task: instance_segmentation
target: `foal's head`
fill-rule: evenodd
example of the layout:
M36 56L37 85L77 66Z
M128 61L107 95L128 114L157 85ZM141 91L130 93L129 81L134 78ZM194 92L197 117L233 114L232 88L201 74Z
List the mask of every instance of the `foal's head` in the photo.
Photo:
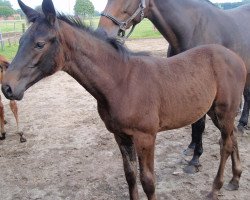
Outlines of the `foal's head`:
M0 83L2 83L2 81L4 74L7 69L9 65L9 63L6 58L0 55Z
M29 28L23 35L20 40L20 43L18 51L13 61L6 72L3 80L2 89L3 92L7 98L21 100L23 96L25 90L43 78L56 72L59 68L59 62L63 57L61 54L60 49L59 24L53 4L51 0L43 0L42 6L43 14L27 6L20 0L17 0L22 10L25 14L28 20L32 24Z
M143 18L147 16L147 12L149 7L149 1L151 0L108 0L107 4L104 10L100 19L99 26L99 30L104 30L110 38L111 37L116 37L121 30L125 31L125 30L130 28L133 25L135 25L139 23Z

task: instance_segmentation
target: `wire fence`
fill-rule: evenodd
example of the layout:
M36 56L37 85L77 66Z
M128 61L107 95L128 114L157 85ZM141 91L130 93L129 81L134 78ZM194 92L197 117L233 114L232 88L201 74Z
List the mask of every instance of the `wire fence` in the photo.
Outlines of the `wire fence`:
M21 35L25 32L26 28L26 22L23 20L6 20L4 21L0 21L0 45L1 50L5 50L5 46L7 43L10 47L12 44L17 44L18 41Z

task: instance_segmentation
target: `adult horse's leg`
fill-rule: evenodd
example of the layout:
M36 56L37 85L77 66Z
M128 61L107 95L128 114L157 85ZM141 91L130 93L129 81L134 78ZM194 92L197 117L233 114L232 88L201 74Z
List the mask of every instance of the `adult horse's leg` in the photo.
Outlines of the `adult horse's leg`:
M143 189L147 196L148 200L156 200L155 187L154 163L154 159L155 139L156 138L155 134L149 134L141 132L136 132L134 135L134 141L138 158L140 169L140 178L143 188Z
M171 57L175 55L173 50L170 45L171 44L169 44L167 52L167 57Z
M133 200L138 200L139 198L137 184L136 180L137 176L137 166L136 162L137 162L136 158L136 154L134 144L131 137L124 134L115 134L115 138L118 145L120 149L122 156L123 160L124 170L126 178L129 188L130 199Z
M1 100L1 95L0 98L0 121L1 125L0 123L1 129L1 133L0 140L4 140L6 138L6 134L4 126L5 122L4 121L4 108L3 104Z
M243 109L240 120L239 119L239 123L237 127L239 131L243 133L245 128L248 123L249 112L250 106L250 88L248 87L249 88L245 88L244 93L244 104Z
M20 137L20 142L23 143L21 142L26 142L26 140L23 136L23 132L20 132L19 129L19 125L18 112L18 108L16 102L17 101L11 100L10 101L10 106L11 110L13 113L16 121L17 127L17 133Z
M193 157L189 163L189 165L183 169L187 173L195 173L199 171L200 164L199 162L199 158L202 154L203 152L202 139L202 135L204 131L205 127L205 125L206 115L192 125L192 140L188 147L188 149L183 152L187 154L188 154L191 152L193 152Z

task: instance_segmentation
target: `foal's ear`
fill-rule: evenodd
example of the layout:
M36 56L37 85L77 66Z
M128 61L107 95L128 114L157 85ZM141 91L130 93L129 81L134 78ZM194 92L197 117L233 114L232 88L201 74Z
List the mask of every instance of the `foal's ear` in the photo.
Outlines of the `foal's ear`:
M43 0L42 7L43 12L45 16L45 17L49 23L53 26L55 25L56 19L56 13L52 0Z
M28 21L30 22L34 22L40 15L40 13L24 4L21 0L18 0L18 3L21 9L24 13L26 16Z

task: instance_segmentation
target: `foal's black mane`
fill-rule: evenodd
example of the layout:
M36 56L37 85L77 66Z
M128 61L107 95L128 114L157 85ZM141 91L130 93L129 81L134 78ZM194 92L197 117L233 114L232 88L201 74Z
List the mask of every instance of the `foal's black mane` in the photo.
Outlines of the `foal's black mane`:
M75 28L77 28L84 31L89 33L102 40L107 42L108 43L114 48L122 55L126 58L127 58L132 55L144 55L144 56L148 55L148 53L142 52L138 53L134 53L128 50L127 48L114 38L110 38L103 34L97 31L95 31L91 28L85 25L79 17L70 16L63 14L59 13L57 16L58 19L65 22Z

